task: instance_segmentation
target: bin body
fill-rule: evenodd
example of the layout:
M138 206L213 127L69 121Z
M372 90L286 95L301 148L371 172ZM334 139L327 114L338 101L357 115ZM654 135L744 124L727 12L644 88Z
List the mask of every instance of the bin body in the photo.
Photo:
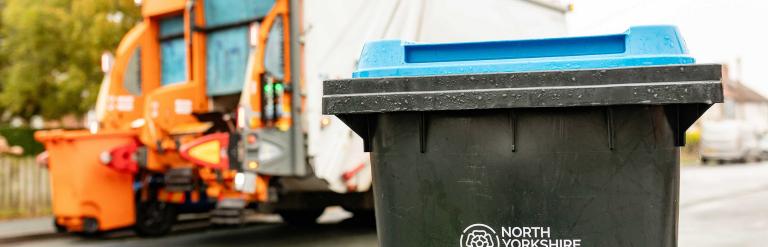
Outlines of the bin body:
M44 144L49 156L48 161L49 175L52 194L52 210L58 224L63 226L72 231L83 231L86 219L95 219L98 224L98 230L102 231L131 226L135 223L135 207L133 186L134 178L132 174L119 172L103 164L99 159L100 154L116 147L131 143L137 136L131 132L118 132L91 134L87 131L43 131L36 133L36 139Z
M679 146L684 145L686 129L713 104L723 100L720 65L694 65L675 27L655 26L632 28L624 34L556 39L447 44L414 44L397 41L383 41L365 46L354 79L325 81L324 86L323 113L336 115L364 140L366 151L371 152L377 227L381 246L531 246L676 246L679 179Z
M421 154L419 135L419 127L420 113L386 113L379 116L372 154L377 219L382 246L456 246L465 228L476 223L493 227L502 241L516 239L502 234L500 227L550 227L550 238L531 237L526 239L559 239L580 240L584 246L673 246L676 240L678 184L679 180L678 149L673 145L671 132L661 106L616 106L611 108L615 125L610 129L606 120L607 107L593 107L435 112L425 113L427 130L425 152ZM613 149L610 148L611 131L614 139Z

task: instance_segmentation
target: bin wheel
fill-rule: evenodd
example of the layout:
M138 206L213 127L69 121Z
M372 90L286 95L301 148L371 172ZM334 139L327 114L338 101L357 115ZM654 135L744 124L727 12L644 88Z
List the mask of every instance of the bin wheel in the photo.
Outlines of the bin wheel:
M97 219L93 218L83 218L83 230L85 234L90 235L94 235L98 233L99 231L99 223Z
M174 205L155 200L139 202L136 213L136 222L134 228L137 235L144 237L153 237L165 235L170 231L176 220L177 216L176 209Z
M349 210L353 215L352 221L357 224L365 226L375 226L376 224L375 215L375 211L372 209L364 210L366 209L361 209L359 210Z
M315 209L295 210L286 210L278 211L278 213L282 218L284 222L293 225L312 225L317 223L317 218L324 212L324 208L319 209Z
M99 223L97 219L95 218L88 217L84 217L83 219L82 217L82 231L77 233L80 236L86 238L97 238L101 237L102 233L99 229Z
M56 233L64 233L68 232L66 226L59 224L58 223L56 218L54 218L52 223L53 223L54 228Z

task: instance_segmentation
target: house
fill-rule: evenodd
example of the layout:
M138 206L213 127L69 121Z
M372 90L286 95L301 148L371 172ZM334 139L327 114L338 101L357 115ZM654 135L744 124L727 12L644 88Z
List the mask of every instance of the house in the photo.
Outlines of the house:
M728 67L723 65L723 81L724 103L720 104L716 104L705 113L699 121L739 120L753 127L759 133L764 133L768 132L768 98L755 91L744 84L742 84L740 80L731 78Z

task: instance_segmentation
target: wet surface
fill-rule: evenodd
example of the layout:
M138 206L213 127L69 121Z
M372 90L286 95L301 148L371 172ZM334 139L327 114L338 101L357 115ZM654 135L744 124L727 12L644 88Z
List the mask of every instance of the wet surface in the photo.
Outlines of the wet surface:
M612 69L592 69L588 70L479 74L439 76L376 78L332 80L324 81L323 114L352 114L409 111L465 110L482 109L581 106L631 105L686 104L695 103L710 104L722 101L722 91L719 65L675 65Z

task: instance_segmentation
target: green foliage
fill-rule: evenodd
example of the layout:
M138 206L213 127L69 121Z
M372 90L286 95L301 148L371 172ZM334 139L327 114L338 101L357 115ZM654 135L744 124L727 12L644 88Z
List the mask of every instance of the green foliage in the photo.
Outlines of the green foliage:
M0 135L7 139L9 146L21 146L24 150L24 156L31 156L36 155L45 150L42 144L34 140L33 134L36 130L29 128L20 128L0 127Z
M4 0L3 4L0 32L0 86L0 109L28 120L35 115L41 115L47 119L56 119L67 114L83 115L94 104L98 91L99 84L103 75L100 69L100 56L105 51L114 51L124 33L141 20L140 9L130 0Z

